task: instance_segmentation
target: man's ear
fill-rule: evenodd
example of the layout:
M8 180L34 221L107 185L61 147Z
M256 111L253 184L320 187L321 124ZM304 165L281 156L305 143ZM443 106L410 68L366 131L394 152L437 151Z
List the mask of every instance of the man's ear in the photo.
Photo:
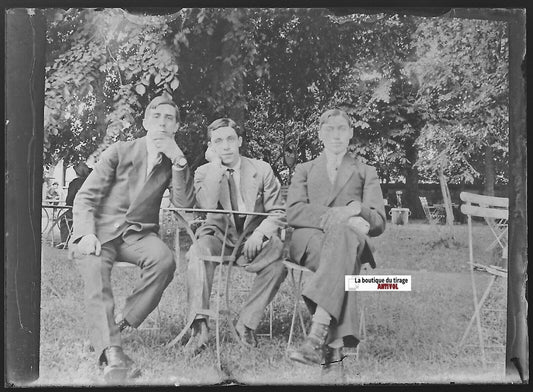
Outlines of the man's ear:
M242 145L243 140L241 136L239 136L238 139L238 147L241 147Z
M145 118L147 117L143 118L142 125L143 123L143 127L145 130L149 130L147 128L147 118Z
M321 142L323 142L322 132L319 130L318 133L318 137Z

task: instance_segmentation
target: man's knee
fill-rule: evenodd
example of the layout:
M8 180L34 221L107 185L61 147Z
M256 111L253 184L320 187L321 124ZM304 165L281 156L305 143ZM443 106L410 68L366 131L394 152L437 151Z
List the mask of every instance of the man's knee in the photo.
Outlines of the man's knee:
M266 266L260 273L267 275L274 279L279 278L283 279L286 277L287 273L287 269L284 264L280 261L276 261Z
M150 253L147 261L147 265L157 270L158 272L168 274L173 274L176 268L173 255L169 248L165 246L157 249Z
M365 238L363 234L356 229L347 222L344 222L333 225L327 233L323 241L328 243L332 242L336 243L340 245L341 241L345 241L351 245L356 246L360 244L365 242Z
M188 265L195 264L200 264L204 262L204 260L202 256L211 255L212 253L210 248L206 246L195 244L191 245L191 246L186 254L186 259L188 263Z

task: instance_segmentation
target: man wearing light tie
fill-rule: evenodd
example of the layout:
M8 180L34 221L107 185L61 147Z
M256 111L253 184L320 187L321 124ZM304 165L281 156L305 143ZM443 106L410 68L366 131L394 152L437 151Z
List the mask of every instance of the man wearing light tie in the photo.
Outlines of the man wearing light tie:
M69 247L69 256L78 262L85 286L87 324L92 344L104 369L104 378L111 383L121 382L128 376L133 376L134 362L123 352L120 331L128 327L137 327L157 306L164 291L173 278L175 266L172 252L158 236L160 203L165 190L170 189L171 201L177 207L191 207L194 203L193 179L182 151L178 146L174 138L179 126L179 110L169 96L160 96L153 99L146 109L143 124L147 132L146 136L132 141L118 142L108 147L76 195L73 205L73 233ZM116 261L132 263L140 267L142 271L140 280L126 301L122 319L115 323L114 302L111 284L111 271Z
M287 223L294 228L290 246L290 256L294 260L315 272L305 283L302 294L313 315L311 329L303 344L289 355L291 359L309 365L323 365L326 373L342 373L342 347L355 347L358 343L359 312L357 305L357 292L345 290L345 275L358 275L363 262L375 266L369 243L369 237L378 236L384 231L386 219L381 189L375 168L362 163L347 153L349 143L354 134L349 117L343 110L331 109L322 114L319 120L319 137L324 145L324 152L315 159L297 166L288 191L287 210Z
M232 119L222 117L210 124L207 130L209 142L205 157L210 162L196 169L194 181L197 205L206 209L221 209L248 212L273 213L273 216L231 215L211 213L207 215L207 221L196 231L199 247L192 246L188 254L188 275L187 286L190 317L195 317L191 330L191 336L185 349L195 356L207 347L209 335L207 323L207 315L201 313L201 309L208 309L216 263L203 260L202 255L221 255L226 221L230 219L225 254L229 254L233 250L240 235L244 232L250 233L238 253L247 265L246 269L257 273L247 301L241 310L239 319L236 324L236 329L243 344L249 347L255 347L257 343L255 331L262 317L264 310L276 294L287 273L280 259L282 246L278 231L285 226L284 208L281 204L280 184L268 163L240 155L239 149L242 144L242 131Z

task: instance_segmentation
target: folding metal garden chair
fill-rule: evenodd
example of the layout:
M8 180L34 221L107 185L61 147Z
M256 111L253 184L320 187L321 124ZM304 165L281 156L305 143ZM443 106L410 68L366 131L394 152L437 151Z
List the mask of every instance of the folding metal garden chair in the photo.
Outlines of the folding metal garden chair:
M478 334L479 345L483 366L486 367L487 362L485 348L505 349L504 345L490 345L486 346L482 327L481 310L491 291L497 278L500 277L507 280L507 270L499 266L491 265L487 265L474 262L472 226L472 216L483 217L487 222L497 241L506 253L506 245L503 241L505 235L506 229L498 231L498 222L507 222L508 218L508 199L474 194L465 192L460 193L460 199L466 203L461 206L461 211L467 216L468 224L469 260L470 271L474 305L474 312L459 344L459 348L463 345L475 321ZM475 280L474 271L481 271L490 275L490 280L484 292L478 301L478 297ZM495 309L485 309L497 312L504 312L505 309L493 308ZM502 257L507 258L506 254Z
M300 306L300 302L302 298L302 294L304 282L304 274L310 275L314 273L310 269L295 262L289 258L288 248L292 235L292 231L290 228L286 230L284 238L285 246L285 259L283 263L288 270L288 273L293 290L293 312L286 351L288 351L292 342L295 330L296 322L296 318L298 318L302 332L305 338L307 335L304 318ZM359 329L359 333L360 341L355 351L355 356L359 358L359 352L361 344L366 338L365 308L361 305L361 315ZM344 353L349 356L354 354Z
M248 233L246 232L242 233L230 255L224 255L226 244L230 219L227 219L222 246L222 255L205 255L201 257L205 260L220 264L218 270L216 295L215 296L215 309L196 309L192 312L190 312L191 316L179 334L165 346L168 348L173 346L182 340L182 339L190 330L197 314L206 315L215 321L216 345L218 367L221 368L220 331L220 322L221 316L225 316L227 320L232 335L237 342L242 343L232 322L233 313L231 308L229 291L232 268L236 262L239 246ZM227 210L215 210L191 208L165 208L164 210L172 211L177 219L179 226L186 230L194 245L197 241L193 228L194 224L201 223L202 220L194 217L185 218L185 213L211 213L224 214L228 215L237 213L245 215L269 216L272 214L251 212L247 213ZM180 248L179 239L179 230L176 230L175 247L176 255L179 255ZM268 336L272 337L272 305L269 309L270 332ZM225 300L223 309L220 298L224 294ZM225 272L225 280L223 277L223 266L226 266Z
M431 206L429 205L426 197L419 197L421 203L425 214L428 221L431 224L443 223L446 218L444 211L440 208L435 206Z

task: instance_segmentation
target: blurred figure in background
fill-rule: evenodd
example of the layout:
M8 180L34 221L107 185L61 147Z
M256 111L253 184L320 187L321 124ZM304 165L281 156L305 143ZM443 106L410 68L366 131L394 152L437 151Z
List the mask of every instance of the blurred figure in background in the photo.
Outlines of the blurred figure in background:
M58 201L60 200L60 196L59 185L57 182L54 182L47 192L46 199L49 202L54 205L58 205Z
M85 162L79 162L74 168L77 177L69 183L67 195L65 202L67 206L72 206L75 197L88 175L90 174L91 170ZM60 227L61 243L55 246L58 248L66 250L72 226L72 211L70 208L64 215L60 223Z

